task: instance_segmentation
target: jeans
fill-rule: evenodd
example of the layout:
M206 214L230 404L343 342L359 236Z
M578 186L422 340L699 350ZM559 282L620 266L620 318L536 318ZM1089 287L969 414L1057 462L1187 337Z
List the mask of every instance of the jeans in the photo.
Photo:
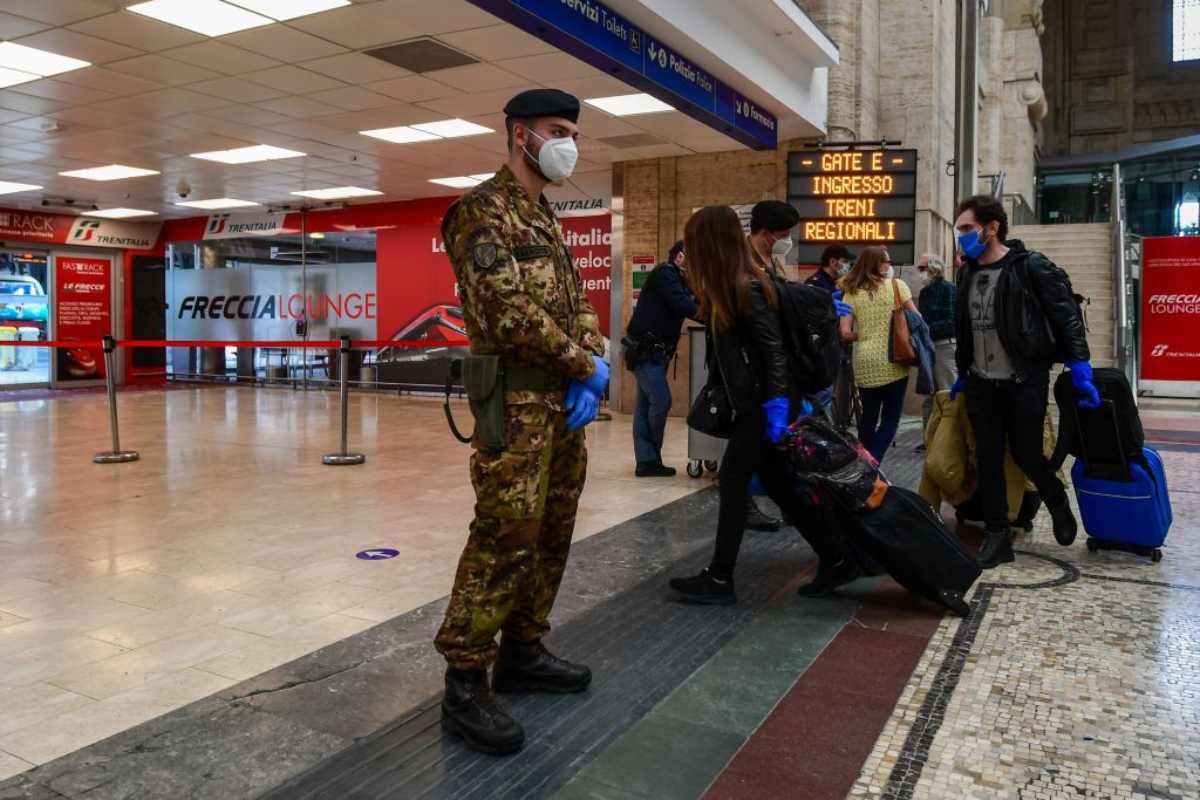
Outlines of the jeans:
M955 339L951 338L935 342L935 359L933 372L935 385L935 391L949 390L957 380L956 349ZM926 395L923 405L923 425L927 426L932 410L934 394Z
M671 391L667 378L667 365L658 360L648 360L638 365L634 371L637 388L636 406L634 411L633 432L635 455L637 463L656 463L661 461L661 455L668 415L672 405Z
M862 415L858 432L859 439L869 452L881 463L897 433L907 387L908 376L894 382L873 388L860 388Z
M1043 450L1044 421L1048 403L1049 379L1048 374L1035 381L993 381L973 375L968 377L965 391L968 417L974 430L977 443L976 453L980 495L985 523L989 530L1007 530L1009 525L1004 464L1006 442L1016 464L1034 484L1047 507L1056 508L1067 502L1066 490L1050 466Z
M719 577L732 575L744 534L750 478L757 473L769 497L781 507L788 522L796 526L821 559L831 564L839 562L847 554L835 537L834 529L824 510L810 505L794 487L785 456L770 444L765 436L765 414L757 409L751 413L741 413L737 418L720 466L720 503L716 538L710 571Z
M817 394L817 398L820 404L830 416L832 418L834 414L834 385L831 385L821 390Z

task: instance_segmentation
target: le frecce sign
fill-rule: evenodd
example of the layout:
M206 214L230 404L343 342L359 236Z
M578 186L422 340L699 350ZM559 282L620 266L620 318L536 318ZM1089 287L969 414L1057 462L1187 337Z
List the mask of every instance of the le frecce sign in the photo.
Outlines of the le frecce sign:
M798 261L803 264L817 264L824 249L831 244L844 244L857 253L868 245L885 245L896 265L914 263L917 150L868 149L856 150L799 151L789 154L789 201L799 212Z

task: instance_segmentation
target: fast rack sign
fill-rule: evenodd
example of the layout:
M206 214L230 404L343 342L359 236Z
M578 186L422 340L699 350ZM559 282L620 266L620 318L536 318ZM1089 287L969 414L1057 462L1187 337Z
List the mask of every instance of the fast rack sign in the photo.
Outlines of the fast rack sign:
M789 154L789 179L788 200L800 212L801 220L798 230L798 261L802 264L817 264L825 247L834 244L845 244L857 255L865 246L885 245L893 262L898 265L914 263L917 151L884 149L799 151Z
M598 68L666 102L699 121L753 148L774 149L778 141L778 120L774 115L713 76L665 43L651 36L621 15L596 0L469 0L475 5Z

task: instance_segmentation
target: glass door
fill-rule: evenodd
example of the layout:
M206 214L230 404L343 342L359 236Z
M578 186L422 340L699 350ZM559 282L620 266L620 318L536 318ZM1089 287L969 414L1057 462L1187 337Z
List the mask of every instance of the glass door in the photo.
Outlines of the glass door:
M19 341L45 341L51 339L51 322L49 290L50 271L48 253L35 251L0 250L0 389L49 386L51 381L51 354L49 348L17 347L9 343Z

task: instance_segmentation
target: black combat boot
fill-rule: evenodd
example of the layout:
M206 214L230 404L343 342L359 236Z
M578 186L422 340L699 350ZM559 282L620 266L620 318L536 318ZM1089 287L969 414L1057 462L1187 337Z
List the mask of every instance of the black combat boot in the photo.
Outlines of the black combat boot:
M764 532L772 532L779 531L783 524L782 520L772 517L763 512L757 505L752 497L747 498L747 510L745 527L752 530Z
M493 670L493 688L498 693L531 692L564 693L577 693L587 689L591 681L591 673L588 667L571 663L550 653L540 641L523 642L504 636L501 642L500 651Z
M696 604L729 605L736 604L737 599L733 580L731 576L721 577L714 576L710 569L706 568L696 576L683 578L672 578L669 582L671 589L680 595L683 600Z
M855 561L847 557L829 566L824 559L819 563L817 573L812 581L800 587L796 593L801 597L822 597L830 595L839 587L855 580L861 576L861 570Z
M1013 562L1015 558L1012 547L1012 533L1008 528L1000 530L986 530L984 543L977 557L978 566L982 569L991 569L1005 563Z
M1064 499L1062 503L1055 507L1047 507L1052 519L1054 536L1061 546L1070 546L1075 540L1077 535L1078 527L1075 517L1068 501Z
M497 702L489 686L486 670L468 671L448 668L445 679L446 687L442 705L442 726L444 730L461 737L472 750L495 755L514 754L522 748L525 738L524 730Z
M649 461L647 462L639 462L636 466L635 473L636 477L672 477L676 475L676 469L666 466L660 461Z

